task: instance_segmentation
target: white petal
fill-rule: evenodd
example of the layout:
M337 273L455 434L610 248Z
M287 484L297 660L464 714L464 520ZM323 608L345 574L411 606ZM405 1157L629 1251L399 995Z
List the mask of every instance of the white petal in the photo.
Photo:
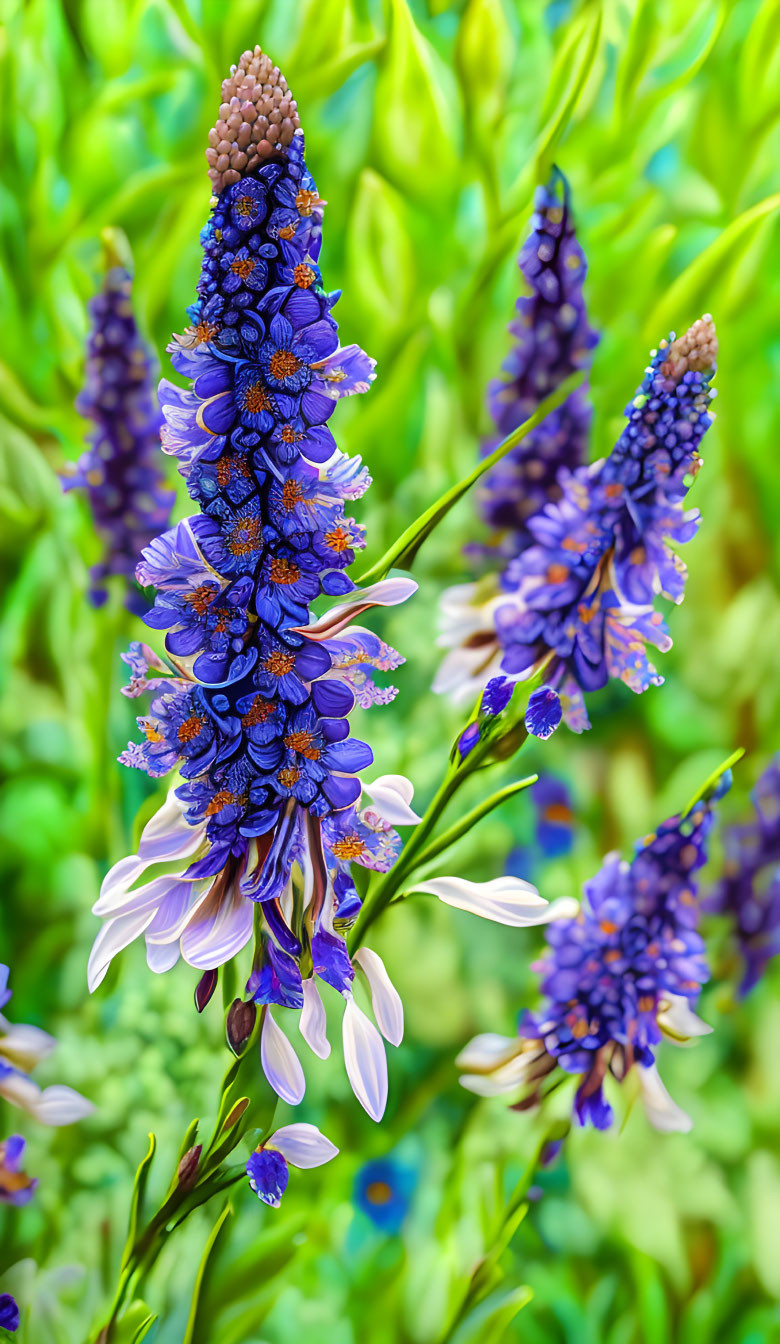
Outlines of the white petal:
M93 913L103 916L118 913L131 904L138 894L130 891L133 885L145 870L154 864L192 857L201 845L205 834L204 826L190 826L177 808L172 820L171 798L170 794L168 801L152 819L144 830L137 855L130 855L118 861L109 871L102 883L98 900L93 907Z
M33 1081L22 1074L16 1072L0 1078L0 1094L8 1101L22 1108L42 1123L52 1126L67 1125L91 1113L94 1109L93 1105L73 1089L63 1085L54 1085L42 1091Z
M299 632L316 641L334 637L342 631L363 612L375 606L393 606L405 602L417 590L418 584L410 578L397 577L383 580L362 590L358 590L344 603L337 606L309 625L295 628Z
M207 899L215 880L213 875L196 881L185 881L177 879L171 881L166 893L145 933L147 944L167 944L178 941L184 930Z
M142 910L108 920L99 931L92 948L88 962L87 975L89 992L93 993L102 981L114 956L128 946L151 922L154 916L154 910Z
M447 904L502 924L517 927L536 925L577 912L577 903L564 898L564 906L557 902L551 907L531 884L515 877L505 876L483 883L477 883L453 876L438 878L415 885L408 890L433 894Z
M508 1037L495 1033L483 1033L472 1039L457 1056L455 1062L457 1068L472 1072L483 1072L491 1071L515 1056L521 1044L518 1036Z
M302 1036L314 1053L321 1059L328 1058L331 1048L326 1036L326 1013L313 977L302 981L302 985L304 1001L299 1020L299 1028Z
M374 1025L358 1007L353 998L348 998L343 1021L343 1040L346 1071L355 1096L373 1120L380 1121L385 1109L388 1090L387 1067L384 1047L381 1036Z
M150 969L157 974L162 974L173 968L180 958L180 949L178 940L168 943L152 943L147 939L146 945L147 953L147 963Z
M458 1080L464 1088L483 1097L492 1097L515 1091L525 1080L526 1076L535 1060L534 1053L518 1053L505 1063L488 1074L467 1073Z
M503 650L497 648L493 653L488 646L477 649L454 648L446 655L436 672L432 684L434 694L449 695L454 703L458 704L475 697L491 678L499 673Z
M376 779L373 783L363 783L363 791L372 798L383 819L391 825L418 824L422 819L410 806L414 793L414 786L404 775L386 775Z
M674 1039L682 1042L711 1033L714 1029L702 1020L691 1008L689 1000L685 996L670 995L666 1006L657 1015L658 1024L664 1032Z
M298 1105L305 1094L305 1080L301 1064L290 1042L272 1017L270 1009L266 1010L261 1036L261 1059L264 1072L269 1083L279 1096L290 1105Z
M55 1047L56 1041L52 1036L38 1028L31 1025L9 1023L0 1017L0 1024L6 1029L0 1040L0 1059L6 1060L13 1066L29 1073L39 1061L49 1055Z
M301 1122L282 1127L272 1135L266 1146L278 1150L288 1162L301 1169L310 1169L321 1165L333 1159L338 1153L338 1148L312 1124Z
M220 898L216 912L211 909L212 902L207 900L184 930L181 937L181 954L189 964L198 969L211 969L227 962L240 952L252 936L255 903L238 892L233 892Z
M662 1132L689 1132L693 1126L692 1118L674 1102L661 1080L657 1067L654 1065L649 1068L637 1067L643 1104L649 1121L653 1127Z
M399 1046L403 1038L404 1024L403 1004L399 995L392 983L380 956L367 947L361 947L353 958L353 962L360 966L367 978L371 994L374 1015L380 1031L387 1041L395 1046Z

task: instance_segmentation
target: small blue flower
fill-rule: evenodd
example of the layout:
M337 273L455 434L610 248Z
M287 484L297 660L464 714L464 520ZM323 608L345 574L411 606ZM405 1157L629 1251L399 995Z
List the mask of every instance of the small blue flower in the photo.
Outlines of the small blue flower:
M356 1204L378 1228L391 1235L397 1235L407 1215L416 1184L416 1175L412 1169L392 1158L383 1158L370 1161L361 1167L356 1177L353 1197Z
M503 677L494 677L488 683L483 693L480 707L481 713L490 716L495 716L501 713L507 706L512 696L516 683L510 679Z
M0 1327L10 1332L16 1332L19 1326L20 1320L20 1315L17 1303L9 1293L0 1293Z
M537 813L536 828L536 841L544 855L549 858L563 856L571 851L573 840L573 815L570 795L566 784L561 780L547 776L540 779L532 790L532 799Z
M289 1170L287 1162L280 1152L264 1148L252 1153L246 1165L250 1186L261 1201L274 1208L278 1208L289 1181Z
M562 716L562 709L560 699L556 691L548 686L542 686L532 693L529 700L525 718L525 726L529 733L544 740L548 739L560 723Z

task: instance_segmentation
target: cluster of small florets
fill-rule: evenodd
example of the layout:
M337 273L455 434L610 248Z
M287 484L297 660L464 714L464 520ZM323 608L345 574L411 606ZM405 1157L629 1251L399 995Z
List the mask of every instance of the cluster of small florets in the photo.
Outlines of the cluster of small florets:
M537 190L531 232L520 253L517 264L531 292L516 301L516 318L507 328L516 342L503 364L503 376L489 384L488 405L497 434L483 443L484 456L532 415L542 400L574 372L589 368L598 336L588 322L582 289L588 266L575 233L567 182L557 170L548 185ZM480 499L483 516L492 530L491 541L479 551L511 558L534 540L526 527L529 519L560 494L557 478L560 467L574 469L586 460L591 411L585 389L580 389L517 446L487 476Z
M560 690L571 727L588 726L581 693L602 688L610 678L618 678L638 693L662 681L646 656L647 642L665 651L671 644L666 625L652 604L658 592L676 602L682 601L686 570L669 543L689 540L698 526L698 512L684 510L681 501L700 463L697 449L712 420L709 410L714 363L700 369L704 358L712 359L717 345L710 317L695 325L700 337L691 352L691 333L654 351L640 388L626 409L628 423L607 461L558 475L563 495L528 522L535 542L507 566L504 581L508 601L496 605L495 620L505 673L523 678L552 652L546 680ZM676 356L681 348L689 358Z
M744 966L739 993L744 996L758 983L771 959L780 953L780 755L776 755L758 780L752 795L756 814L747 822L727 828L724 833L724 859L723 876L715 891L705 904L707 910L728 916Z
M104 580L116 574L128 581L127 606L141 615L148 606L134 579L139 553L168 524L175 494L166 488L159 464L160 413L153 384L154 360L138 332L131 301L132 280L129 271L116 265L107 272L100 293L90 302L91 328L87 349L86 384L76 403L78 411L96 424L88 449L63 479L65 489L80 487L87 492L95 524L105 548L104 558L91 569L90 601L99 606L108 598Z
M285 77L257 45L253 51L246 50L222 86L222 102L216 124L209 132L209 146L206 152L210 177L216 194L240 180L241 176L252 172L263 162L291 145L295 131L300 127L296 101L291 96Z
M701 803L689 817L666 820L657 833L641 842L631 864L611 855L597 875L585 884L582 908L577 918L552 924L547 931L548 952L533 968L543 976L541 987L547 1001L540 1012L523 1016L519 1034L543 1047L549 1068L556 1064L568 1072L582 1076L574 1106L579 1120L604 1128L612 1122L612 1110L602 1093L602 1082L608 1070L621 1081L635 1063L646 1070L655 1064L655 1049L661 1039L663 1012L678 1000L695 1000L709 975L704 955L704 943L698 931L699 911L694 873L706 862L705 842L713 821L712 808Z

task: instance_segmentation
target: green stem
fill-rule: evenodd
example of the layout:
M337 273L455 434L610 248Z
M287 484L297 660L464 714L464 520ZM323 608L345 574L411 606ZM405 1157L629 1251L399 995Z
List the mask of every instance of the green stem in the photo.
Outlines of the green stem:
M539 426L550 413L562 405L585 381L586 373L577 372L564 381L555 391L542 401L532 416L506 437L490 455L479 462L470 473L438 499L411 524L376 563L361 575L357 582L361 584L370 584L382 579L392 567L410 568L422 544L454 505L484 474L488 472L513 448Z

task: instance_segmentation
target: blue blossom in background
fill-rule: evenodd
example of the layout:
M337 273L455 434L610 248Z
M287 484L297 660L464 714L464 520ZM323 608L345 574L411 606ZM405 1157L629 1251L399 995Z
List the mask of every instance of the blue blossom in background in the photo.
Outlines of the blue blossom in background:
M417 1182L416 1174L412 1168L391 1157L386 1157L367 1162L359 1170L355 1178L353 1196L355 1204L381 1230L393 1236L398 1233L408 1212Z
M602 1090L607 1074L622 1082L635 1067L648 1118L660 1130L688 1130L692 1121L669 1097L657 1071L656 1050L664 1035L679 1042L711 1031L692 1009L709 974L698 929L699 911L695 873L706 861L706 842L713 823L713 803L731 782L725 775L707 802L699 802L688 816L672 818L639 843L631 863L610 854L598 874L585 885L582 905L576 918L561 918L549 926L547 951L534 968L541 975L544 1003L539 1011L522 1015L517 1039L490 1034L475 1038L458 1057L464 1087L485 1096L521 1091L523 1108L540 1100L544 1083L557 1067L579 1078L573 1109L580 1123L607 1129L613 1121L613 1111Z
M79 487L86 491L96 528L104 548L103 559L91 569L90 601L99 606L107 599L106 579L117 574L126 581L126 606L142 615L148 606L134 579L141 551L168 523L176 493L166 488L159 461L159 447L162 418L153 383L155 360L139 334L131 301L132 280L129 270L119 263L110 240L106 244L110 262L100 293L90 302L91 329L88 341L84 388L76 403L78 411L95 424L89 447L75 464L69 464L63 483L66 490Z
M504 594L484 600L480 592L453 589L445 609L446 630L442 641L455 646L443 664L435 689L457 692L497 671L522 681L543 667L546 681L559 692L567 725L577 733L589 727L583 693L598 690L615 677L638 693L663 682L646 654L647 643L665 651L672 645L662 614L653 607L658 594L680 603L684 593L685 567L671 546L691 539L699 523L698 511L683 509L683 498L700 465L699 446L712 420L709 407L718 344L711 316L703 316L680 338L661 342L626 413L627 424L608 459L560 474L561 498L548 504L528 522L534 542L508 563L502 579Z
M746 823L729 827L723 832L724 856L723 875L715 890L704 904L705 910L728 916L744 966L739 991L743 997L758 983L771 959L780 953L780 753L771 760L757 782L752 794L756 814Z
M8 1293L0 1293L0 1326L9 1332L14 1332L18 1329L20 1321L20 1315L17 1303L13 1297Z
M25 1146L25 1140L19 1136L13 1135L6 1140L0 1143L0 1203L5 1203L20 1207L28 1203L32 1197L38 1184L37 1178L29 1178L21 1168L22 1157Z
M573 813L571 797L568 787L564 781L550 776L544 776L532 787L531 796L536 812L535 839L543 855L549 858L560 857L570 853L573 842Z

